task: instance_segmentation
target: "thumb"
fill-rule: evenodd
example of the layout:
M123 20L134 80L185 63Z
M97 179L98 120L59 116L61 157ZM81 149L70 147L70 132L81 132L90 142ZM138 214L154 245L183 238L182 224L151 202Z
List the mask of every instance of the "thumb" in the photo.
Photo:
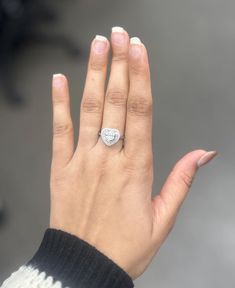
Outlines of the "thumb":
M208 152L204 150L196 150L187 154L181 159L177 163L172 170L165 183L162 188L161 192L156 196L152 200L155 215L159 219L155 219L157 224L159 225L161 221L161 225L173 223L178 211L186 196L192 184L194 178L198 169L202 166L208 163L217 155L217 151L212 151Z

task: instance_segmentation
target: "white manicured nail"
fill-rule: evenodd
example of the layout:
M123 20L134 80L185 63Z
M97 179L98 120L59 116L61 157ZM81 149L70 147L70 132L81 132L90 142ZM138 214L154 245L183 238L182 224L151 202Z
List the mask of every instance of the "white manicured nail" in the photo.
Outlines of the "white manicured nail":
M124 32L124 29L122 27L116 26L114 27L112 27L112 32Z
M107 41L107 38L104 36L100 35L96 35L95 39L99 41L105 41L103 42Z
M137 37L133 37L130 39L130 43L133 44L138 44L138 45L142 44L141 40Z
M112 36L111 40L114 45L123 46L125 42L127 45L126 40L127 40L124 33L124 29L121 27L120 27L117 26L112 28ZM119 33L116 33L117 32Z
M65 76L63 74L59 73L55 74L53 74L53 78L61 77Z

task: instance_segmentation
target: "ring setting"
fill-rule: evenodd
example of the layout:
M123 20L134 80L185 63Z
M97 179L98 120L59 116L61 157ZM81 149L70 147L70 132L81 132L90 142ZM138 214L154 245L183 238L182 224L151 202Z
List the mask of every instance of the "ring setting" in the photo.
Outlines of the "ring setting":
M111 146L117 143L119 140L124 139L124 137L120 135L120 133L118 129L112 128L103 128L99 134L101 137L105 145L110 146Z

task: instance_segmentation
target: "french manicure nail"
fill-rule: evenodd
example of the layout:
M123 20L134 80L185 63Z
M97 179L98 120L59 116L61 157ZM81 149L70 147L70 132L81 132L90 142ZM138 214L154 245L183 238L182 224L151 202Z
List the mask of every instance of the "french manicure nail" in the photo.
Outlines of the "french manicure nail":
M123 45L124 41L125 41L125 37L124 30L122 27L115 26L117 27L112 27L112 42L115 44L119 45Z
M133 37L130 39L130 43L133 44L138 44L138 45L142 44L141 40L137 37Z
M206 152L199 160L197 164L199 168L200 167L210 162L218 153L215 151L208 151L210 152Z
M96 35L95 40L94 47L94 51L99 54L103 54L105 52L107 45L107 38L101 35Z
M53 74L53 78L55 78L63 76L63 74L59 73L55 74Z
M64 75L63 74L57 73L58 74L53 74L53 86L57 86L58 87L63 85L62 77L63 79Z
M112 27L112 32L122 32L120 33L124 32L124 29L123 28L119 26L114 26L116 27Z
M142 46L141 48L142 43L141 40L137 37L132 37L130 40L131 47L130 48L130 55L134 58L138 58L141 56L142 50Z

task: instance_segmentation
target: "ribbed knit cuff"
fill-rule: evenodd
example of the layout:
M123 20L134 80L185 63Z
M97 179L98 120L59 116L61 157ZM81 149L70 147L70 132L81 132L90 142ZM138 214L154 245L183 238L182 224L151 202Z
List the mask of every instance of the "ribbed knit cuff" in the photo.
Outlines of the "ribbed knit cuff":
M52 276L57 281L62 281L63 287L78 288L130 288L134 287L133 281L126 272L109 258L87 242L64 231L49 228L45 232L44 237L38 250L32 259L27 264L38 270Z

